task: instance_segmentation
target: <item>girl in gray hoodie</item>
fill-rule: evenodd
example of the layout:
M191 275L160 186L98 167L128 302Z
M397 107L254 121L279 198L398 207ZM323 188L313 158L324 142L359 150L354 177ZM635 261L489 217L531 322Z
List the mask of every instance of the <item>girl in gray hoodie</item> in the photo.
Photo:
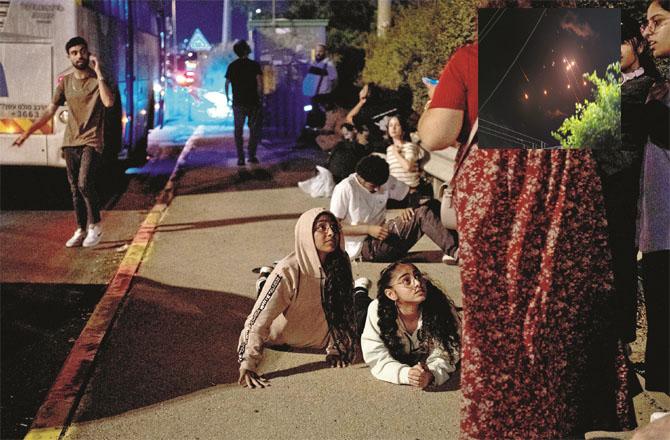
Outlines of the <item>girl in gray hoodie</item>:
M350 261L344 249L343 236L338 222L334 215L323 208L313 208L302 214L295 227L295 250L279 262L267 279L241 333L238 348L240 367L239 384L250 388L263 387L268 383L256 372L262 358L264 345L287 345L292 347L326 349L326 360L333 366L344 367L353 360L358 335L353 295L353 282ZM368 297L364 304L365 308L370 301Z

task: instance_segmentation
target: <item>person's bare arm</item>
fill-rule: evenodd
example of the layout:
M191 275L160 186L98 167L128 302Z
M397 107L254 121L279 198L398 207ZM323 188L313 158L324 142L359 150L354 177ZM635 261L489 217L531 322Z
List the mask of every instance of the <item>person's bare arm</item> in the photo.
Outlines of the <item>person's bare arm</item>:
M231 83L229 79L226 78L225 83L225 88L224 86L226 98L228 103L232 102L231 101L231 99L229 95L229 91Z
M37 121L36 121L23 133L11 144L20 147L30 135L40 128L50 120L52 119L56 112L58 108L58 106L52 103L50 103L44 112Z
M396 158L398 162L404 170L409 172L417 170L416 162L408 160L403 156L402 151L402 147L398 145L393 145L392 153Z
M389 231L386 225L372 225L366 224L350 225L342 224L342 230L345 236L354 236L369 235L375 238L382 240L386 239L389 235Z
M367 100L368 94L368 85L366 84L359 93L359 101L349 112L346 116L346 122L354 125L354 118L360 111L365 104Z
M257 75L256 77L257 87L257 91L259 99L259 101L262 101L263 93L263 79L262 75Z
M421 146L427 150L432 151L444 149L455 144L462 127L464 114L464 110L459 110L443 108L430 108L423 112L418 124L418 131L421 141Z
M95 71L97 77L101 101L105 107L109 108L113 106L115 101L115 93L110 87L105 78L102 72L100 64L96 56L94 55L90 55L90 64L91 68Z
M359 100L359 101L349 112L346 116L346 122L353 125L354 123L354 118L360 111L365 104L365 100Z

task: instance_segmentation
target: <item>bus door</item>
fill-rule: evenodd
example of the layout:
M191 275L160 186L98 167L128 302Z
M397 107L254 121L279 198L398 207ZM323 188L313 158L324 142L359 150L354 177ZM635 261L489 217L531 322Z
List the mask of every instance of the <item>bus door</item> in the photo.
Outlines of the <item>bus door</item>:
M47 165L47 138L55 131L51 120L27 139L20 148L11 145L15 139L29 128L32 123L39 118L52 98L52 45L42 44L2 42L0 46L0 164L35 165Z

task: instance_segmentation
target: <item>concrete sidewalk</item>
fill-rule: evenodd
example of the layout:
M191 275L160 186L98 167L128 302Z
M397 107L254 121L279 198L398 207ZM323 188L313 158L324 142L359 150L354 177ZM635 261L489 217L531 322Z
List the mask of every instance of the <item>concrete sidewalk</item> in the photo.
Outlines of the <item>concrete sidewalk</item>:
M160 223L120 312L97 358L95 370L65 437L69 439L189 438L328 439L386 438L452 439L458 437L460 392L458 373L437 391L427 392L375 380L362 362L345 369L327 369L322 353L296 353L268 349L261 370L272 382L268 389L250 390L238 386L237 342L243 323L253 304L256 275L251 269L281 258L293 250L293 226L301 213L314 206L328 206L328 199L312 199L297 188L296 183L314 175L314 164L324 164L325 154L311 150L292 151L287 144L259 149L260 167L238 170L232 138L211 133L197 140L182 166L175 197ZM412 257L419 267L440 283L459 306L461 299L458 269L440 263L441 251L425 237L414 247ZM354 263L354 277L366 276L375 281L385 264Z
M260 168L238 170L231 138L208 136L198 140L183 166L176 194L151 243L123 307L98 358L95 371L65 437L70 438L403 438L456 438L458 431L458 376L453 377L440 392L426 392L376 381L362 362L345 369L327 369L323 354L282 352L269 349L261 369L271 381L271 387L263 390L246 390L237 385L238 367L236 356L237 339L253 303L256 276L251 269L287 255L293 248L293 227L300 214L311 207L328 205L328 199L311 199L295 185L313 174L314 164L326 161L323 153L311 150L291 151L286 145L259 149ZM422 270L437 278L460 305L457 269L442 265L438 248L425 238L415 248L414 256ZM355 263L355 276L367 276L375 280L384 264Z

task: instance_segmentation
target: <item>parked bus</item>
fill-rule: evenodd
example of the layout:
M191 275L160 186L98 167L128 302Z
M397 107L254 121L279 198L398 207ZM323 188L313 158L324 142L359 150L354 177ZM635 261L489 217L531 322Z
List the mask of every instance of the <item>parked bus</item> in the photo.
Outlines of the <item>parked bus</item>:
M160 119L162 108L160 81L164 73L165 28L166 0L0 0L0 165L30 165L64 167L65 163L61 156L61 144L68 115L67 106L59 108L53 120L27 139L21 148L11 147L12 142L39 117L51 100L59 79L73 69L65 52L65 43L74 36L82 36L88 41L90 52L98 56L106 76L115 78L120 100L107 112L105 122L105 157L143 155L148 131Z

